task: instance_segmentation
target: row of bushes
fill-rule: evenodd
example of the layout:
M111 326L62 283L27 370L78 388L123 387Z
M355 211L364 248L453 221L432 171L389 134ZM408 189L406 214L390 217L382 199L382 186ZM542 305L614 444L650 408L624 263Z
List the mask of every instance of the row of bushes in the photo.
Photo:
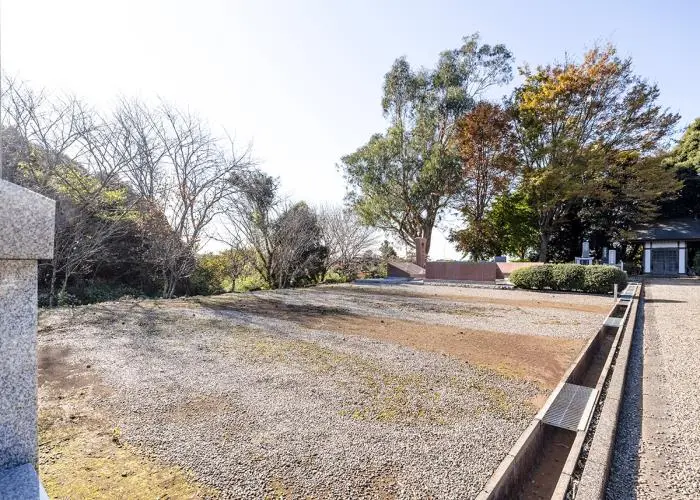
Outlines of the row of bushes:
M510 275L510 280L517 288L532 289L548 289L560 291L579 291L591 293L612 293L614 283L621 289L627 285L627 274L623 271L616 267L604 265L555 264L543 264L545 265L527 267L513 271Z

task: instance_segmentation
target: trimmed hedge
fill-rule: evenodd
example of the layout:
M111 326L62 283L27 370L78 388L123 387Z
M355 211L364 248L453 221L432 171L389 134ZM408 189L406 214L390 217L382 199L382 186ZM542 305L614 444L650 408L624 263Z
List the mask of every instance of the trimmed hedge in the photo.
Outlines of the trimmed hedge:
M616 282L621 290L627 285L627 274L616 267L603 265L555 264L543 264L545 265L527 267L513 271L510 275L510 280L516 288L533 289L548 289L562 291L581 291L591 293L611 293Z
M627 274L616 267L601 265L599 266L583 266L591 269L586 269L585 278L584 291L588 291L592 293L612 293L613 286L616 282L620 291L627 285Z
M569 290L584 290L586 282L586 268L592 266L586 266L578 264L562 264L550 266L552 279L550 288L554 290L568 291Z

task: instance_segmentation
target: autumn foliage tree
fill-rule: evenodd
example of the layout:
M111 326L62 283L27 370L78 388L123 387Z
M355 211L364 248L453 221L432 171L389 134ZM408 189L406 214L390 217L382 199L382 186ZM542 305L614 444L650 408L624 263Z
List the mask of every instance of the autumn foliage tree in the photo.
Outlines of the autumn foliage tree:
M632 153L646 167L637 171L660 181L659 186L645 186L658 194L674 187L666 184L663 168L658 162L655 173L648 170L652 165L645 158L657 155L665 148L679 117L658 105L659 89L633 73L631 59L620 59L613 46L588 51L581 63L569 61L531 69L527 67L520 70L526 81L513 92L512 105L523 163L523 188L537 214L540 262L548 259L550 240L560 224L564 223L573 204L600 195L607 178L616 174L622 157L624 164ZM626 174L635 175L635 169L627 168Z
M457 206L463 215L467 228L451 233L451 240L457 243L457 248L477 258L483 257L490 253L488 241L492 236L492 228L482 220L495 197L508 191L516 175L518 163L518 150L511 117L500 105L482 101L471 111L457 121L456 141L460 163L462 168L462 184Z

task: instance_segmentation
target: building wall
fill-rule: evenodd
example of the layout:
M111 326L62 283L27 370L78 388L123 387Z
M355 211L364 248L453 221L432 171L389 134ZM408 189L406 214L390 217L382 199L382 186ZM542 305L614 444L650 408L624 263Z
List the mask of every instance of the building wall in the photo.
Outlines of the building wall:
M666 241L644 241L643 268L643 272L646 274L651 274L652 270L651 266L652 260L652 249L671 248L678 248L678 274L686 274L687 249L687 245L686 241L680 240L670 240Z
M541 263L527 262L517 263L475 262L449 261L439 261L426 263L426 279L493 282L498 279L505 279L513 270L525 267L529 267L535 265L541 265Z

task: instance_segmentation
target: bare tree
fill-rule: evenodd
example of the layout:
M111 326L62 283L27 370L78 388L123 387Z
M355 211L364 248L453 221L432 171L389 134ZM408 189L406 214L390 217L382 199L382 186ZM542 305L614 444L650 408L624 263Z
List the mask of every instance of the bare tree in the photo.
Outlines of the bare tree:
M341 206L323 205L318 210L318 217L322 230L324 244L328 250L328 257L326 263L327 269L336 269L341 273L347 276L355 275L363 255L376 243L376 231L372 228L362 224L361 220L353 210L346 209Z
M151 255L162 276L164 297L172 297L180 280L188 276L194 268L194 256L201 246L207 227L222 213L223 201L234 189L231 178L253 165L248 149L239 154L231 141L229 151L224 150L221 141L213 135L204 122L194 114L182 111L164 102L152 109L142 103L123 100L116 114L118 120L126 130L125 147L131 152L129 165L124 169L125 177L136 193L149 202L155 211L165 217L174 233L169 237L160 236L152 241Z
M13 180L56 200L57 204L54 257L50 265L50 304L54 304L58 278L62 279L60 291L65 292L69 280L74 274L88 271L105 249L105 244L119 232L118 220L127 210L124 203L126 194L118 180L120 171L125 164L119 144L119 131L104 121L75 97L70 95L52 96L43 91L36 91L21 82L6 79L3 106L3 126L8 126L22 139L13 150Z
M256 255L253 265L266 283L273 288L282 288L299 285L318 280L323 273L327 252L321 241L322 232L316 215L305 203L289 204L278 196L278 180L257 170L253 170L232 179L237 191L229 196L226 213L226 222L223 226L223 230L232 243L251 247Z

